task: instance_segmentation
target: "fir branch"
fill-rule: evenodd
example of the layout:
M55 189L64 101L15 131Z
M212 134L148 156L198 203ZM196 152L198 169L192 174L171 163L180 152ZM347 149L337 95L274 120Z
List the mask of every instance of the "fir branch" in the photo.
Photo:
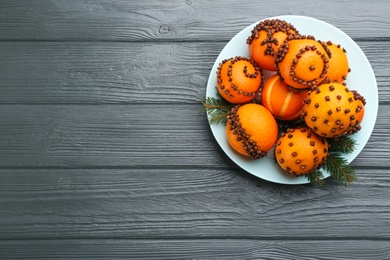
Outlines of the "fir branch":
M348 136L340 136L337 141L336 139L330 138L327 139L329 146L329 152L346 153L351 153L355 150L356 142L354 139Z
M203 107L202 111L207 112L210 118L209 119L210 124L213 124L226 123L226 117L228 113L233 107L234 106L223 99L221 98L207 97L201 102L203 106Z
M334 178L339 181L339 182L345 186L347 186L353 182L357 180L354 169L348 164L347 160L342 157L340 153L330 153L327 159L327 161L324 167L332 176Z
M323 177L324 177L321 171L317 169L317 170L312 171L311 173L307 174L308 179L312 185L319 186L323 186L325 184L325 180L324 182Z

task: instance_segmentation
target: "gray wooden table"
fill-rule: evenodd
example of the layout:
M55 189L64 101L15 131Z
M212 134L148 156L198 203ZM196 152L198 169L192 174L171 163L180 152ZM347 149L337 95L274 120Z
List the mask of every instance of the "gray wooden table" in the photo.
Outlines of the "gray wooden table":
M81 0L1 0L0 8L0 258L77 258L230 259L390 259L390 136L389 131L390 95L389 86L390 40L390 4L388 0L372 1L278 1L212 1L184 0L169 1ZM352 163L358 177L356 183L346 188L329 178L325 187L306 185L287 186L271 183L252 176L239 168L226 156L214 139L199 101L205 97L207 80L214 61L224 46L236 33L256 21L272 16L285 14L311 16L336 26L351 36L366 54L375 72L379 91L379 113L373 133L365 148Z

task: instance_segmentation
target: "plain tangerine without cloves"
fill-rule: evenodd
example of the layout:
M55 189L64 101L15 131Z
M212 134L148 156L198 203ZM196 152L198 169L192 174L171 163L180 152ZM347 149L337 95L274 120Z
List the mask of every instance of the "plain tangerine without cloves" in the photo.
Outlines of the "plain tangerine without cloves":
M304 104L304 101L307 96L307 91L297 91L291 88L283 81L282 81L278 75L274 75L267 79L262 90L261 98L263 106L265 106L277 119L290 121L298 119L301 115Z
M340 46L342 45L331 43L333 42L329 41L321 44L328 46L327 47L331 53L331 57L329 60L329 64L328 62L329 67L325 80L322 82L327 83L342 83L346 81L348 74L350 71L347 55L345 49Z

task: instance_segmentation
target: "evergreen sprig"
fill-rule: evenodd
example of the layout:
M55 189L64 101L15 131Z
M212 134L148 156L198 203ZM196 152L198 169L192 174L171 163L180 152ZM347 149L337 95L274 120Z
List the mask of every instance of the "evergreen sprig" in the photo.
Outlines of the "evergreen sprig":
M221 98L209 97L207 97L202 101L201 102L203 106L203 111L207 112L209 116L209 120L210 124L215 124L226 123L226 117L228 113L233 107L233 106L235 106Z
M329 152L333 152L346 153L346 154L351 153L355 150L356 142L355 140L348 136L340 136L337 140L332 138L328 138L327 140L329 145Z
M308 174L307 175L308 180L309 178L310 183L316 186L322 186L326 183L325 182L323 178L324 177L321 171L317 169L312 172Z
M327 139L329 146L329 154L326 163L323 168L329 172L331 176L345 186L347 186L353 182L357 180L354 169L349 165L347 160L342 157L342 154L346 154L351 153L355 150L356 144L355 140L349 136L340 136L337 140L332 138ZM311 184L318 186L323 186L323 182L321 185L318 181L318 173L315 173L320 170L316 170L315 172L308 174L308 178Z
M327 161L324 167L331 175L334 178L338 181L345 186L347 186L353 182L357 180L354 169L349 165L347 160L341 156L341 153L334 152L329 154Z
M347 186L353 182L357 180L354 169L349 165L347 160L342 157L342 154L346 154L351 153L355 150L356 142L354 139L349 136L341 136L336 140L332 138L327 139L329 146L329 154L326 163L323 168L329 172L331 176L342 184L342 185ZM323 186L323 182L322 184L318 182L318 173L316 173L317 169L315 172L308 174L308 178L311 184L318 186Z

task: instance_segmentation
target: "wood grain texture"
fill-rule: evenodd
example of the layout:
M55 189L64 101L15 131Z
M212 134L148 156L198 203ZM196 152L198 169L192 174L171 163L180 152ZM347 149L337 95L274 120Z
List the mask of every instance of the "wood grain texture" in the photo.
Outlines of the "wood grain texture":
M389 124L390 100L388 62L390 58L390 37L389 0L369 1L364 0L348 1L253 1L153 0L147 1L125 0L23 0L17 1L1 0L0 8L0 258L11 259L33 258L144 259L389 259L390 223L390 177ZM323 188L308 185L280 185L261 180L241 170L223 153L213 136L199 101L205 97L208 76L216 58L227 42L240 30L261 19L282 14L303 15L318 18L341 29L354 39L367 56L375 72L379 90L379 113L374 131L365 148L352 163L359 180L347 189L330 178Z
M387 13L390 7L388 0L382 0L368 3L364 0L359 0L354 2L333 0L310 2L302 0L287 2L282 0L266 1L226 2L221 0L215 1L185 0L173 0L169 1L159 0L148 1L147 5L144 1L111 0L107 1L69 0L65 2L60 0L17 1L3 0L0 6L0 40L64 40L145 41L166 40L171 41L228 40L245 27L261 19L278 15L299 15L310 16L332 24L344 31L352 37L357 38L385 37L390 35L390 23Z
M133 259L236 259L308 259L339 259L384 260L390 257L388 241L354 240L324 240L320 241L306 240L289 241L283 240L260 240L238 239L220 239L160 240L110 240L106 239L96 240L45 240L37 241L33 240L19 241L0 241L0 249L3 256L9 259L24 257L27 255L32 258L41 258L104 259L120 258Z
M216 170L203 168L195 169L129 169L0 169L0 200L0 241L22 239L127 239L192 239L196 238L225 239L270 240L384 240L390 240L390 203L388 199L390 195L390 176L382 170L357 169L358 181L347 189L329 178L325 187L320 188L309 185L279 185L263 181L239 170L225 169Z
M0 47L0 55L2 59L0 66L0 104L59 104L112 103L197 103L205 97L207 82L212 67L216 59L226 42L161 43L89 43L27 42L1 42ZM374 70L378 84L380 102L390 103L390 92L387 86L390 79L387 67L387 62L390 58L390 45L386 42L372 42L362 41L358 43L367 56Z
M212 65L220 50L222 44L190 44L146 43L141 45L137 43L69 43L65 44L55 42L35 43L28 42L14 43L6 42L0 44L0 53L2 60L0 67L0 83L2 87L0 91L0 103L78 103L82 104L90 103L190 103L198 102L205 97L206 84Z
M201 105L178 105L162 105L32 105L2 105L0 117L0 167L103 167L230 167L233 165L216 142L210 130L205 113L201 111ZM389 128L388 113L390 113L390 106L381 106L378 117L376 126L370 140L357 159L353 162L354 166L373 166L390 167L389 134Z

